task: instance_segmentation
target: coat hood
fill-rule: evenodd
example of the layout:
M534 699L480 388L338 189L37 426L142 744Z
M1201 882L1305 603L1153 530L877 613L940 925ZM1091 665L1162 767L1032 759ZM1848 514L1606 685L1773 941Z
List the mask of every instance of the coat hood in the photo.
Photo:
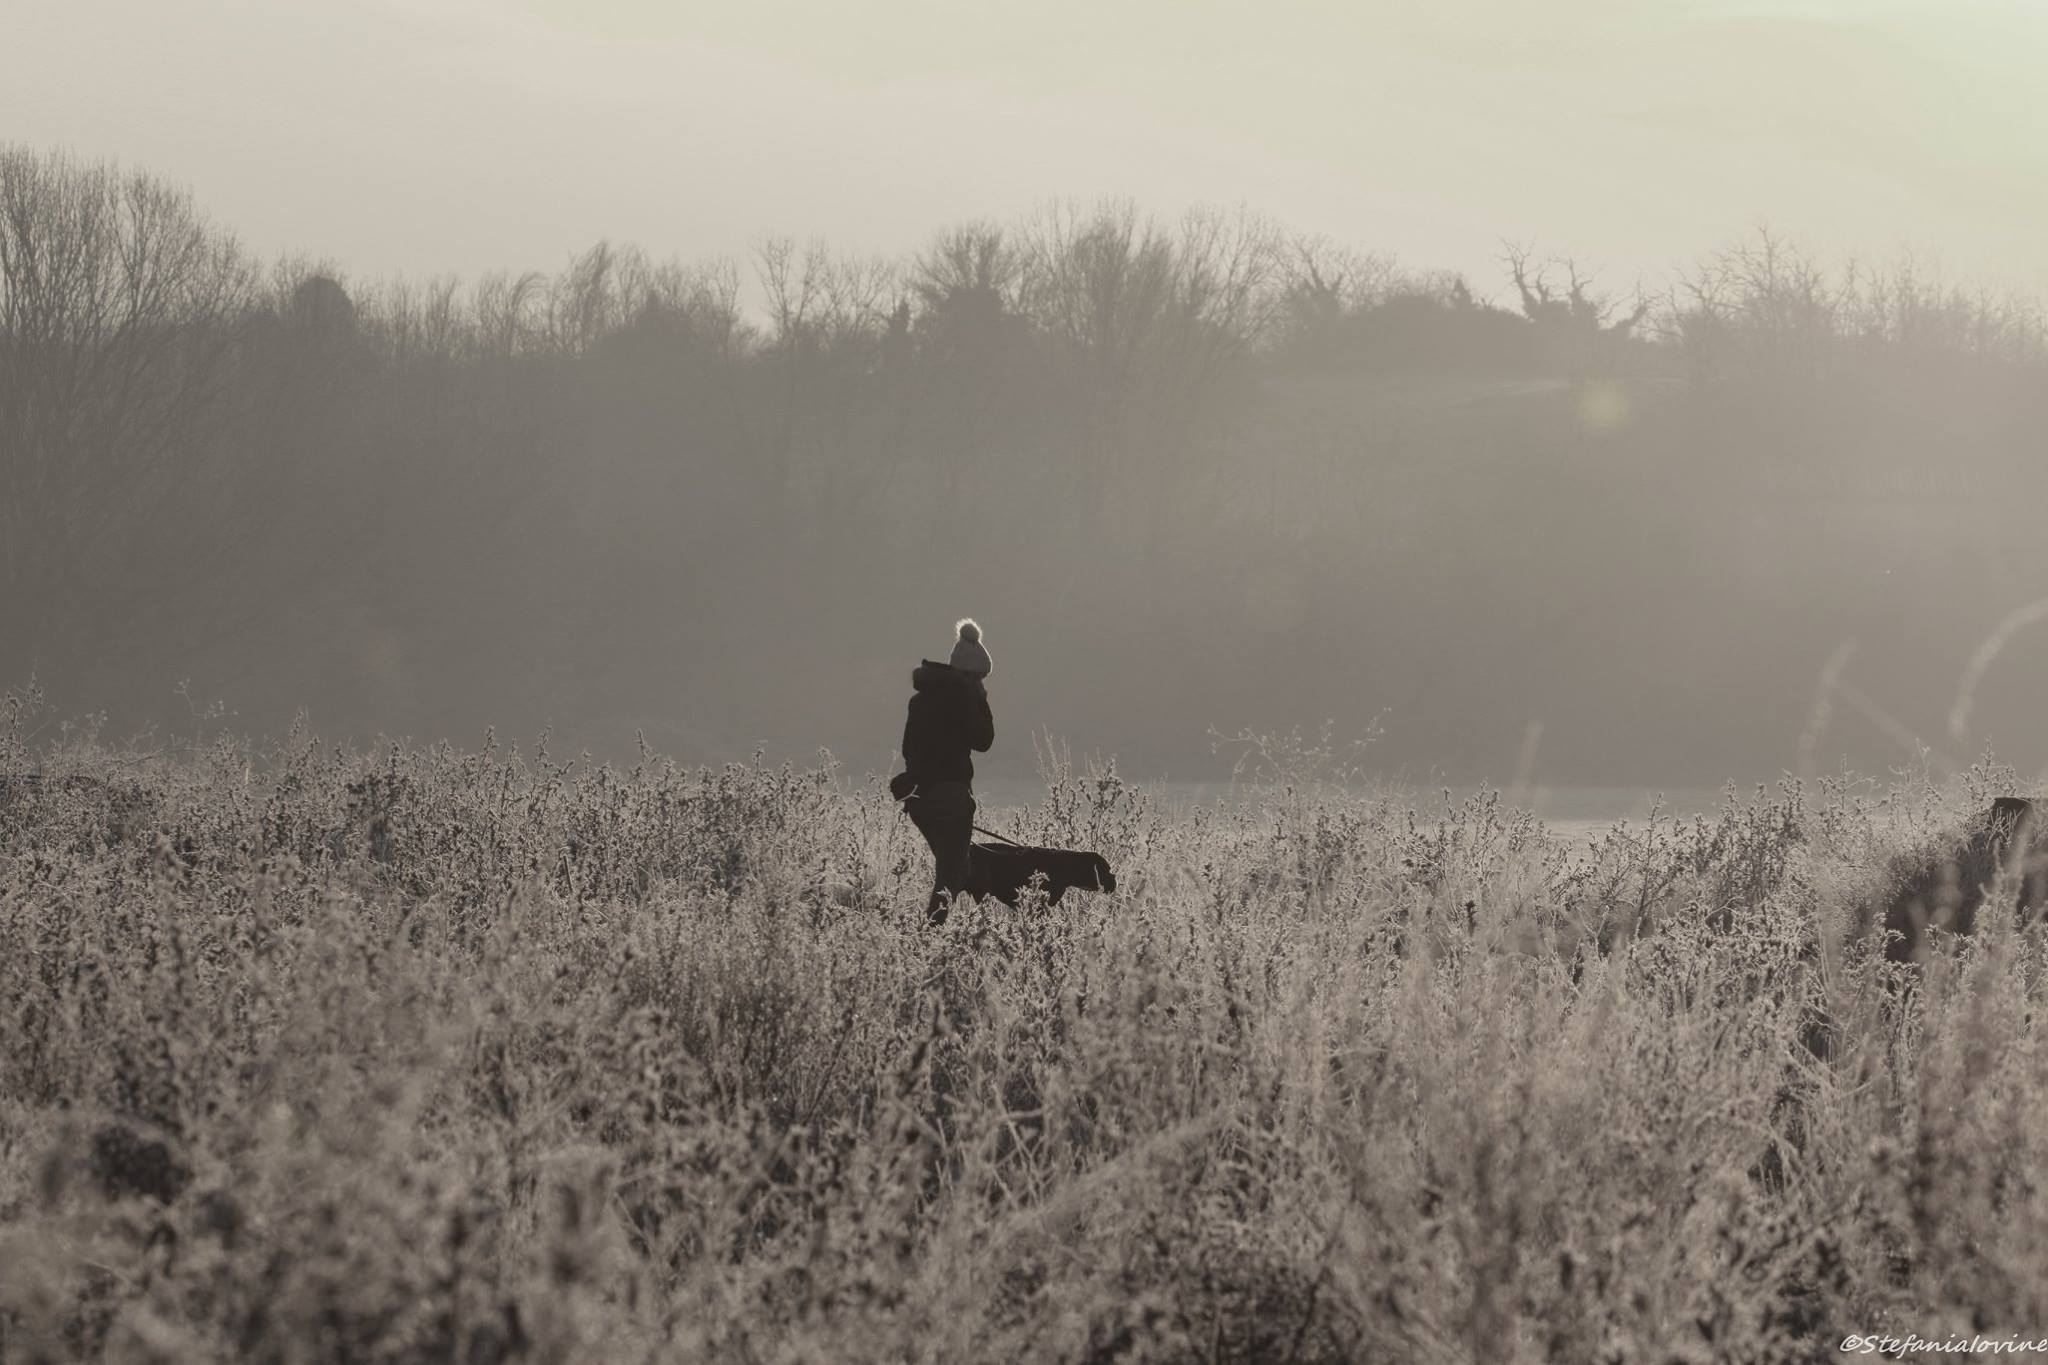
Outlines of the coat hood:
M951 686L962 686L971 681L971 676L944 663L924 659L914 670L912 676L912 686L919 691L930 691Z

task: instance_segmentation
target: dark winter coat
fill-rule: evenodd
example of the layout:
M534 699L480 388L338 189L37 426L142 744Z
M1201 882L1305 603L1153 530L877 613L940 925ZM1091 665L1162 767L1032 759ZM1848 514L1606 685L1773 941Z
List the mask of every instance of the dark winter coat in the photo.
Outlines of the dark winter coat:
M925 660L912 672L913 687L901 749L907 776L917 785L941 782L971 782L973 777L972 752L988 752L994 740L993 718L981 679L943 664Z

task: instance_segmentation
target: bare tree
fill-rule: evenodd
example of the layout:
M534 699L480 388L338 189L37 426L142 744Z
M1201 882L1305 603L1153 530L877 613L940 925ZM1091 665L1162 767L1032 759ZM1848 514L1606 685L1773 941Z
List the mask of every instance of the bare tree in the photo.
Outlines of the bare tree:
M1631 310L1622 315L1617 298L1593 291L1594 277L1584 271L1577 261L1568 257L1533 265L1529 248L1511 243L1505 247L1504 262L1516 287L1523 314L1552 358L1574 378L1582 378L1594 370L1611 366L1651 312L1654 300L1640 288L1634 291ZM1562 293L1552 286L1550 269L1559 267L1565 275Z
M138 533L171 487L192 485L208 467L210 421L220 412L223 380L253 296L254 274L233 238L204 219L185 193L150 177L18 148L0 149L0 570L9 599L51 604L89 568L133 555Z
M803 389L807 362L816 347L814 319L825 290L830 261L822 244L814 243L800 249L790 238L777 236L764 239L755 249L755 274L764 297L769 325L768 354L780 368L775 419L755 472L769 496L779 498L787 487L796 428L796 411Z
M570 355L583 354L600 338L616 327L620 320L620 277L626 267L622 254L607 241L600 241L572 260L568 269L550 283L547 293L547 330L552 348Z
M1049 207L1026 229L1022 303L1048 344L1052 358L1081 396L1074 452L1086 462L1082 473L1097 480L1108 477L1129 451L1149 361L1160 340L1160 325L1174 297L1174 250L1171 238L1127 201L1117 199L1084 211L1063 203Z
M1245 210L1230 212L1197 208L1184 217L1176 252L1175 311L1178 319L1199 338L1205 352L1230 360L1241 358L1266 340L1279 315L1283 236L1270 222Z
M1831 284L1822 268L1809 256L1765 226L1749 240L1714 255L1682 275L1672 298L1672 317L1664 329L1687 349L1696 376L1719 375L1736 360L1782 375L1810 375L1824 364L1845 326L1855 330L1876 320L1868 315L1857 321L1859 297L1876 304L1876 312L1883 313L1882 290L1868 295L1859 270L1852 262L1842 285Z
M546 290L545 276L531 270L515 277L500 272L481 277L473 289L470 306L475 318L475 343L481 355L508 358L528 352L541 334L541 324L536 315Z
M915 261L909 274L910 286L927 318L939 326L964 330L984 329L994 320L1015 312L1019 305L1018 290L1025 265L1010 235L999 225L984 221L966 224L943 232Z
M1130 201L1109 201L1085 213L1065 204L1050 207L1033 226L1028 238L1024 304L1050 335L1067 346L1084 365L1120 388L1129 385L1173 291L1173 242L1154 223L1140 218Z
M1279 313L1280 237L1266 222L1246 212L1193 211L1173 230L1140 215L1128 201L1109 201L1087 210L1055 204L1030 224L1025 234L1020 299L1068 379L1083 396L1083 427L1075 448L1089 453L1094 478L1135 474L1164 458L1181 458L1213 406L1217 382L1246 361L1271 331ZM1157 511L1156 487L1145 504Z
M1220 396L1234 377L1247 375L1250 358L1273 334L1280 316L1282 237L1267 221L1249 213L1197 209L1184 216L1173 244L1170 295L1156 327L1157 339L1142 378L1143 424L1136 436L1144 443L1143 458L1152 470L1169 461L1178 475L1167 487L1186 489L1197 458L1215 453L1216 443L1197 440L1200 433L1219 431ZM1156 525L1168 510L1155 478L1144 504Z

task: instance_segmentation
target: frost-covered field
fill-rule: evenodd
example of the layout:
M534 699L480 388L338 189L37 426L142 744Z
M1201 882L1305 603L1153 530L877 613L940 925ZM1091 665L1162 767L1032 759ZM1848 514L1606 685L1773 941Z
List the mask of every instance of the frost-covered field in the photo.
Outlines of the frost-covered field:
M1115 775L1054 771L1008 833L1108 854L1122 889L1048 910L963 909L939 932L921 921L929 857L883 795L822 770L588 766L504 749L338 752L302 734L262 754L230 742L162 758L80 744L31 754L15 728L0 763L0 1359L200 1361L1813 1360L1846 1333L2048 1330L2048 1093L2039 940L1999 922L1920 969L1887 965L1867 924L1901 870L1954 836L2011 778L1988 769L1875 797L1787 790L1733 802L1718 817L1565 842L1485 796L1435 815L1276 780L1266 801L1162 813Z

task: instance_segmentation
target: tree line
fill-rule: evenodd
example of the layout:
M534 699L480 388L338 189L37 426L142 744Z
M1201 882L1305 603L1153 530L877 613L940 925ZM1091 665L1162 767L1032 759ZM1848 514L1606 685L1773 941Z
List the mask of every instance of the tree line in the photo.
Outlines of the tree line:
M1155 600L1163 565L1227 535L1300 538L1277 492L1265 527L1248 532L1243 512L1269 474L1313 495L1324 487L1306 437L1275 426L1287 386L1382 375L1588 384L1823 385L1848 377L1962 372L1996 383L2037 383L2048 350L2034 301L1948 285L1913 263L1833 268L1765 231L1651 289L1607 290L1580 263L1504 247L1501 304L1468 279L1285 230L1249 211L1199 210L1163 221L1126 202L1052 205L1019 221L963 223L899 260L770 237L743 259L685 263L601 241L555 271L425 280L355 280L330 262L257 259L183 190L149 174L14 145L0 151L0 665L81 682L263 654L256 640L312 640L314 611L366 716L386 697L465 693L460 677L428 678L422 650L450 670L459 648L545 619L568 649L634 656L620 623L651 612L703 643L743 639L753 618L857 608L862 594L919 592L929 562L973 558L993 588L1023 578L1061 598L1105 574L1146 579ZM604 707L606 688L585 677L570 690Z

